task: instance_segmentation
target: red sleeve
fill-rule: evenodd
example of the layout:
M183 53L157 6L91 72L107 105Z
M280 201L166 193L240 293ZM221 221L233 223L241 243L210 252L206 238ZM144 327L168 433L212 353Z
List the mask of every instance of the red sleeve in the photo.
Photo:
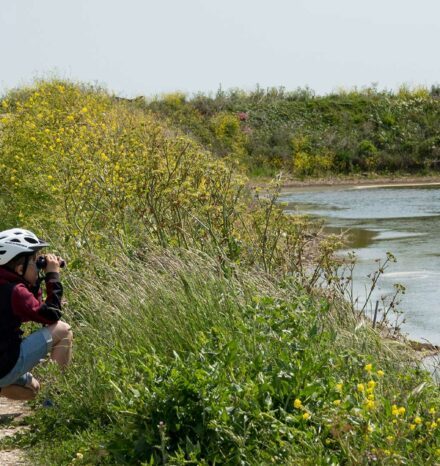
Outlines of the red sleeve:
M61 308L62 286L60 282L51 278L46 280L47 297L45 303L35 297L33 293L23 284L16 285L13 290L11 301L13 313L23 322L32 321L44 324L51 324L57 321L61 318ZM37 296L41 296L40 292Z

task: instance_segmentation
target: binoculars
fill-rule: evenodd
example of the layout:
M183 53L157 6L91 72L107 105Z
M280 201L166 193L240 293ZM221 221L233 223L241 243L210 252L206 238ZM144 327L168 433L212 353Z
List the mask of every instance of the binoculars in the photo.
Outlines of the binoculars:
M40 256L37 258L36 265L36 266L38 270L45 269L47 265L46 257L44 256ZM64 260L61 260L59 264L61 268L64 268L66 264Z

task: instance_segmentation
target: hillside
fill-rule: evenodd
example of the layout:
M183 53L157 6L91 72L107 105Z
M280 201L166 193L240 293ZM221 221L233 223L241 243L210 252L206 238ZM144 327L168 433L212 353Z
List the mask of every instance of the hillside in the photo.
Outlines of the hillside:
M153 110L162 118L169 118L175 126L194 136L204 145L221 157L233 152L252 175L267 175L281 170L299 177L325 175L363 173L427 173L440 169L440 102L438 88L434 87L430 90L402 88L396 93L368 89L361 91L351 91L319 96L307 89L288 92L283 89L256 90L252 92L245 92L240 90L220 91L214 96L198 95L190 97L177 93L146 101L138 99L135 105Z
M250 116L236 116L237 109L223 110L212 117L218 123L218 136L196 111L182 98L151 103L125 101L91 86L51 80L11 92L1 100L0 161L0 230L17 225L34 230L48 240L68 264L63 276L67 300L63 317L72 325L75 337L74 363L64 375L49 363L35 370L44 387L34 404L24 436L1 441L2 448L21 447L35 465L241 464L435 464L440 461L440 395L437 387L404 342L394 339L385 323L376 331L346 297L351 265L335 261L333 253L341 245L338 237L321 237L320 227L306 218L285 215L277 200L279 186L274 181L264 196L248 188L245 175L249 142L241 125L258 119L250 107L239 107ZM183 117L175 124L176 113L162 114L161 105L176 105ZM432 96L424 96L419 103L438 111ZM194 114L199 126L204 135L192 128ZM317 105L304 98L297 107ZM55 407L43 408L42 401L49 398Z

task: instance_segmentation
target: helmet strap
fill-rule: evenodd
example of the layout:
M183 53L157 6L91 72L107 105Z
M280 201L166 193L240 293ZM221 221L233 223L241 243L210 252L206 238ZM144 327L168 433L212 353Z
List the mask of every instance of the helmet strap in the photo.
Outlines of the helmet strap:
M22 276L24 277L25 273L26 275L27 268L29 264L29 257L31 256L27 255L25 257L24 255L23 271Z

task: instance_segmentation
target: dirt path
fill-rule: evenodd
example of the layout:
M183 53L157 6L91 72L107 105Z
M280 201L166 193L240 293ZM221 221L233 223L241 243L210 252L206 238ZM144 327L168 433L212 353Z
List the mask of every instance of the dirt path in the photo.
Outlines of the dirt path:
M0 440L7 436L11 436L23 429L24 427L18 425L20 420L28 413L29 409L24 403L10 400L2 397L0 399ZM3 466L27 465L28 464L24 459L23 453L17 449L11 449L9 450L0 450L0 465Z

